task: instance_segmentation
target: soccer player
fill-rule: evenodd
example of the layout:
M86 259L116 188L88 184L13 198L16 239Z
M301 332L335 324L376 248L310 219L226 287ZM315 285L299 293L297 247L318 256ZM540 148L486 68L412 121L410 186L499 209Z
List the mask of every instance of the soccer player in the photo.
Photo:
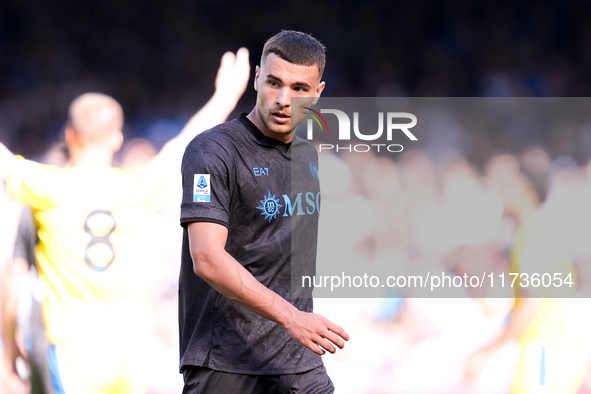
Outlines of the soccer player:
M32 214L28 208L9 199L4 195L3 185L0 184L0 189L3 193L0 197L0 212L2 231L2 238L0 248L0 315L0 325L2 357L0 361L0 392L4 393L13 394L29 392L30 388L27 383L22 381L18 374L17 359L25 357L23 332L16 324L18 314L17 307L20 290L29 265L34 265L34 258L31 247L35 244L36 234L32 220Z
M64 134L70 157L69 165L65 168L43 165L14 156L0 143L0 181L6 179L7 190L12 197L32 208L38 229L39 244L35 250L40 280L44 288L43 315L49 346L47 357L53 391L60 393L144 393L146 387L145 350L150 339L150 312L148 285L145 274L149 269L141 240L142 231L150 226L150 215L176 196L181 153L187 144L196 134L225 120L245 90L249 75L248 51L244 47L235 54L228 52L223 56L216 80L216 91L206 105L192 117L181 133L166 144L155 158L144 166L123 170L111 167L113 156L122 143L123 110L113 98L99 93L86 93L74 100L69 109L69 123Z
M183 192L180 221L184 228L179 299L181 361L180 366L185 382L184 393L281 393L285 392L330 393L335 390L319 356L343 347L349 336L345 330L322 316L312 313L312 298L298 296L291 291L292 263L295 269L315 269L319 192L316 151L312 145L293 134L303 117L301 109L292 107L291 98L306 97L310 106L320 95L325 85L321 78L325 63L324 47L313 37L297 31L282 31L268 40L264 46L260 65L256 69L254 87L257 92L256 105L250 113L220 125L194 139L187 147L182 162ZM306 246L291 246L302 241Z
M34 394L52 393L49 372L44 352L47 348L47 342L41 314L41 305L35 298L35 285L38 279L35 255L35 247L37 243L37 232L32 211L26 206L16 210L20 216L13 252L13 258L0 277L1 287L0 301L3 327L2 338L5 350L4 355L4 361L0 375L0 385L7 394L19 393L17 382L23 383L18 375L17 361L19 357L28 361L28 379L29 391Z

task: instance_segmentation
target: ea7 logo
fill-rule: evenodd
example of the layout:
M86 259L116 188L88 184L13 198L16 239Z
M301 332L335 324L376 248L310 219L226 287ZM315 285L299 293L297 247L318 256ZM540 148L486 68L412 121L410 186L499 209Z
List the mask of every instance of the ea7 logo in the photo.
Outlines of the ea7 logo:
M386 124L386 136L388 141L392 140L394 130L401 130L410 140L417 141L416 137L409 129L413 127L417 124L417 120L416 116L410 113L402 112L387 112L385 116L383 112L378 112L378 131L372 134L364 134L359 129L359 112L353 112L353 130L354 134L359 140L368 141L374 141L380 138L384 132L384 122ZM335 109L321 109L320 113L325 114L333 114L337 117L339 128L338 132L339 140L351 140L351 122L349 117L345 112ZM312 119L308 119L307 126L307 140L313 140L313 124ZM410 120L406 122L400 122L401 119ZM317 118L313 118L320 124ZM318 115L320 115L318 112L314 111ZM320 116L323 121L324 117Z

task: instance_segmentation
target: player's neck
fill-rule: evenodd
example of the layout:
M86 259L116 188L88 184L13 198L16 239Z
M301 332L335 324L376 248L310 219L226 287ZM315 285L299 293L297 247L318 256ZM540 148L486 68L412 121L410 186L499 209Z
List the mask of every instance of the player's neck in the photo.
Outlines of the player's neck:
M88 148L84 149L70 149L70 153L69 166L79 168L93 168L91 169L109 168L112 166L113 154L103 149L91 149Z

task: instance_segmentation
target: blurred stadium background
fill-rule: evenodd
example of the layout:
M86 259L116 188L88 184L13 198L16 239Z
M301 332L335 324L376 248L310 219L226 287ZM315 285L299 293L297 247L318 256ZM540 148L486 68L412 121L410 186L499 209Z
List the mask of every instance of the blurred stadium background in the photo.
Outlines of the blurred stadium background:
M591 95L591 2L582 1L463 1L421 2L345 0L283 2L220 0L141 2L3 0L0 5L0 140L15 152L39 161L58 161L60 136L71 100L82 92L97 91L114 96L122 105L126 114L125 133L128 143L117 160L121 167L140 163L180 130L191 114L211 96L219 58L223 52L245 46L251 51L251 66L257 65L264 40L281 29L297 29L313 34L327 46L326 96L482 97L487 96L582 97ZM591 155L591 128L568 128L547 134L500 130L494 135L479 135L441 159L420 150L404 151L394 161L373 156L361 162L351 154L324 158L326 166L345 166L352 176L383 181L381 190L359 195L344 181L336 189L326 184L327 199L362 201L368 209L391 202L397 207L387 219L373 225L396 237L383 240L370 227L354 232L351 245L355 254L393 242L395 247L382 258L433 259L461 268L476 261L507 271L517 231L524 218L544 203L549 193L553 175L560 174L561 199L557 205L585 211L580 192L590 183L588 162ZM317 309L345 327L354 338L344 351L324 358L339 393L508 393L518 354L518 343L513 340L501 349L471 385L461 384L463 358L487 342L506 325L513 299L484 299L468 294L453 300L392 299L316 300ZM182 383L177 367L176 299L180 238L176 205L154 218L154 230L147 234L157 247L152 264L156 318L151 394L176 393ZM431 244L429 214L449 207L460 223L467 213L466 196L474 207L498 201L503 213L485 240L460 239L442 250ZM589 323L584 317L591 306L583 297L568 305L575 333L589 333ZM249 88L235 112L250 111L256 94ZM591 374L578 392L591 392ZM588 349L582 345L580 352L588 363Z

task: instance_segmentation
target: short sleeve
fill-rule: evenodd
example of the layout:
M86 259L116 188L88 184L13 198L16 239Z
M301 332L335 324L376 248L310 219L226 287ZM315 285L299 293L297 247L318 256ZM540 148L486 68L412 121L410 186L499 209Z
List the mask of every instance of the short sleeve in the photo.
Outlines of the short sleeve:
M50 170L51 166L42 165L32 161L27 160L17 155L11 164L6 182L7 190L11 198L34 209L38 209L46 205L51 191Z
M229 209L231 196L232 172L232 157L228 152L228 148L217 139L210 132L199 136L188 145L184 154L181 167L183 192L182 197L180 223L184 227L193 222L214 222L228 227L229 219Z

